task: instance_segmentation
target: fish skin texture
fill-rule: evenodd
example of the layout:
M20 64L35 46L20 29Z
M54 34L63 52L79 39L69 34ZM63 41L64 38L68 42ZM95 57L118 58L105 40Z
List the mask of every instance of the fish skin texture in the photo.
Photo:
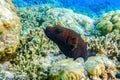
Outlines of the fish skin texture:
M73 30L63 27L60 26L60 25L57 25L53 26L49 26L45 29L44 30L45 33L48 38L58 45L58 46L63 53L67 56L71 58L74 58L75 59L79 57L83 57L85 61L87 59L88 55L87 48L85 47L87 47L85 42L84 41L80 36L81 35L79 35L75 32Z

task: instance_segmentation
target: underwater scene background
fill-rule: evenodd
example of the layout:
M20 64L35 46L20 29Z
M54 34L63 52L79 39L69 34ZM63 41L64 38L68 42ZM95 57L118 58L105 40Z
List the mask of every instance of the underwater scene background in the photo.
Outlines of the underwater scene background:
M62 7L67 8L69 8L75 11L75 12L79 12L89 16L91 17L95 17L100 16L100 15L112 10L115 10L120 9L120 1L118 0L89 0L91 1L87 0L13 0L13 3L18 7L23 7L33 5L47 4L45 3L50 4L51 4L57 7L61 7L62 9Z
M120 0L0 0L0 80L120 80L120 5Z

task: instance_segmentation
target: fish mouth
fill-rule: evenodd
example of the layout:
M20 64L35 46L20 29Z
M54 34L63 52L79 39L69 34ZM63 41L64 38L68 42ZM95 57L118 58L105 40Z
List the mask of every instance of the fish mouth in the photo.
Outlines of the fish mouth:
M48 38L52 38L53 34L50 30L50 28L49 27L45 27L47 28L42 30L44 30L44 32Z
M46 35L47 32L50 32L49 27L46 27L46 29L43 29Z

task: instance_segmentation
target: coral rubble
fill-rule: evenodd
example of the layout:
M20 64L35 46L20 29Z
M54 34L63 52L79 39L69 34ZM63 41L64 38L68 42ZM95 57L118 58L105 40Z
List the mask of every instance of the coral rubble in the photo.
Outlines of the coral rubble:
M21 27L20 24L20 20L15 11L14 12L14 7L12 3L11 4L11 0L1 0L0 3L0 63L1 63L10 59L15 53L17 48L18 48L20 35L20 31Z

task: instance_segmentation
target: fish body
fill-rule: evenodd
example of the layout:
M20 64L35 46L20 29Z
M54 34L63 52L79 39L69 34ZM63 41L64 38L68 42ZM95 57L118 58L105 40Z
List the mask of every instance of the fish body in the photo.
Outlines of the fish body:
M75 59L79 57L83 57L85 61L86 60L88 56L87 47L86 49L86 44L82 38L77 33L70 29L63 27L62 27L58 25L57 25L53 27L49 26L44 30L44 31L47 37L57 44L61 51L67 56L71 58L74 58Z

